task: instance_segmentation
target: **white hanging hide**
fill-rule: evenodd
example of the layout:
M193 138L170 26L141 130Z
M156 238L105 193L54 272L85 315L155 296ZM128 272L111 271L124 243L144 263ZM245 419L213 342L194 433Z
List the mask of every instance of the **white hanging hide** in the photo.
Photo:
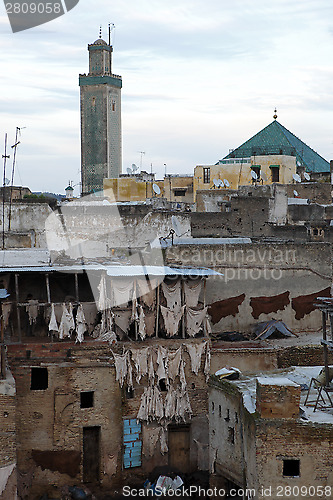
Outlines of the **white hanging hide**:
M126 351L124 354L120 355L117 354L112 351L111 351L113 355L115 363L116 375L116 381L118 381L120 385L120 387L123 387L127 374L127 364L128 354Z
M84 334L87 330L87 327L83 309L81 304L80 304L77 311L76 320L76 343L78 342L80 343L84 341Z
M175 336L178 334L179 327L179 323L183 315L184 309L184 307L180 308L180 310L174 311L165 307L161 305L160 307L162 314L167 335L170 337Z
M192 343L194 344L186 344L186 348L189 354L191 362L191 366L192 372L196 375L198 375L200 368L202 355L206 347L207 342L204 342L199 344Z
M49 325L49 331L52 331L59 332L59 328L57 322L55 312L54 305L52 302L51 307L51 315Z
M131 351L132 357L136 371L136 382L139 384L142 376L146 375L148 372L148 352L150 348L146 347L145 348L137 349L132 349Z
M181 300L181 283L178 279L175 283L171 284L166 284L164 281L162 284L162 290L167 302L167 308L173 311L178 312L181 308L182 305Z
M201 310L197 310L190 308L186 308L186 327L187 333L190 337L194 337L197 333L199 333L202 328L202 324L205 317L206 317L207 311L207 307L205 307L205 308Z
M202 281L200 280L193 283L188 281L184 281L185 303L187 307L196 308L198 305L199 298L202 286Z

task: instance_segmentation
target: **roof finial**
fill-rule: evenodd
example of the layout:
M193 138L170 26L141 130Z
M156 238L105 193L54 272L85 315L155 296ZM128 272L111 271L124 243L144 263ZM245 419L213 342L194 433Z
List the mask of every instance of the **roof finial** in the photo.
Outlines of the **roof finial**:
M274 114L273 117L275 121L277 118L277 110L275 107L274 112Z
M99 38L101 39L102 37L102 26L100 26Z

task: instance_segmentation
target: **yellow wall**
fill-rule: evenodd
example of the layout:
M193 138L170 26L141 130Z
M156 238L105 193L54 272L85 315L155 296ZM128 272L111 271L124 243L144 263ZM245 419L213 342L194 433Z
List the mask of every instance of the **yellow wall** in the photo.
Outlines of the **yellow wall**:
M237 159L233 160L235 163L202 166L195 167L194 172L193 186L194 192L194 201L196 196L196 191L204 189L210 189L214 188L213 179L227 179L230 185L230 189L238 189L238 186L252 184L253 180L251 174L251 166L260 165L261 169L260 171L265 173L267 180L259 183L265 185L272 184L272 172L270 167L273 165L279 165L279 183L284 184L289 184L293 183L293 176L296 172L296 158L293 156L279 155L269 155L265 156L256 156L246 160L242 163ZM204 168L210 168L210 183L204 183Z
M127 201L143 201L153 196L152 186L152 182L148 182L137 179L133 177L122 177L116 178L104 179L104 195L108 197L112 201L126 202ZM156 184L160 184L157 181Z
M144 201L148 198L156 197L161 198L165 198L169 201L189 203L193 203L193 176L167 176L163 181L154 181L154 184L158 185L161 191L159 195L153 192L152 187L153 182L140 180L133 177L125 177L104 179L104 195L108 197L110 201L117 201L121 202L134 201ZM185 189L186 193L185 196L175 196L175 189L179 189Z

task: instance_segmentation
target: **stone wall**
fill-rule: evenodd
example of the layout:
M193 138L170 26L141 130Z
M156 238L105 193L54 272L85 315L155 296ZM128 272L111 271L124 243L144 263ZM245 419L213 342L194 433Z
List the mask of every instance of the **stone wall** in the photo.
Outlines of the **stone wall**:
M208 277L206 288L206 298L213 325L213 331L241 331L248 332L255 323L276 319L284 321L291 330L296 332L318 330L321 326L321 313L314 308L313 303L317 296L330 294L332 272L331 267L331 245L326 243L308 243L304 244L292 243L267 244L211 245L202 245L174 246L166 250L166 263L173 265L198 266L211 268L224 275Z

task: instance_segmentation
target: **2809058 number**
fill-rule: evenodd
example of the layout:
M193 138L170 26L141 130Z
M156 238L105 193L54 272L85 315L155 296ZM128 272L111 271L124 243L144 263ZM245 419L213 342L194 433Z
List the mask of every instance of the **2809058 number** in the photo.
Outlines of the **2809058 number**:
M27 3L29 2L20 3L16 2L14 3L6 2L5 7L8 14L59 14L63 13L63 11L61 3L45 2Z

